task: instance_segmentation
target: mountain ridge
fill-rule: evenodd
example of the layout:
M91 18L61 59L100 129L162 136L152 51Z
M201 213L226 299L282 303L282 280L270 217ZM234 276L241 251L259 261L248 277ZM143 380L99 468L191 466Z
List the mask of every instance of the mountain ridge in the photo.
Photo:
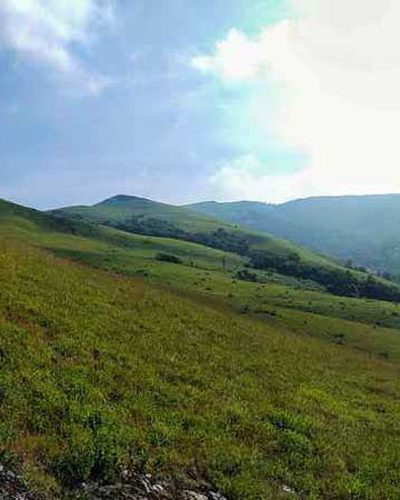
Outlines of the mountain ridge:
M369 275L367 283L366 275L358 269L347 269L340 263L275 236L245 228L245 225L239 225L226 222L223 217L217 218L215 214L204 214L189 207L182 207L164 204L151 200L125 195L117 195L92 206L80 207L66 207L51 211L52 214L64 218L82 220L91 223L95 223L131 233L159 237L167 237L199 244L225 251L232 252L248 259L248 266L257 269L271 269L281 274L312 281L327 288L332 293L347 295L356 295L392 300L398 292L389 293L390 286Z
M358 265L368 267L377 271L385 271L400 275L400 212L400 194L393 194L383 195L360 195L313 197L294 200L277 205L249 201L231 202L203 202L189 205L189 207L234 223L241 224L254 230L270 233L308 247L312 249L344 260L351 259Z

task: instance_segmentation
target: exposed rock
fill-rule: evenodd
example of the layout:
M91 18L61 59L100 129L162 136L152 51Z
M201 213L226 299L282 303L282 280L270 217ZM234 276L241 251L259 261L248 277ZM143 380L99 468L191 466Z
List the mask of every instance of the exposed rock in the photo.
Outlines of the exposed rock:
M149 475L142 475L126 470L122 472L121 483L114 485L101 485L97 483L90 483L83 485L76 499L84 498L86 500L228 500L219 493L207 489L204 484L196 484L191 479L186 482L180 481L178 485L175 482L166 480L159 480Z
M24 484L22 480L18 475L13 472L7 470L2 466L0 464L0 500L36 500L36 497L28 491Z
M295 493L295 492L292 488L287 485L282 485L282 488L283 492L288 493Z
M199 500L226 500L224 496L210 490L212 488L189 479L187 481L181 480L177 483L171 480L160 480L150 475L143 475L126 470L121 473L121 480L117 484L107 485L95 482L84 483L78 490L67 496L79 500ZM29 492L21 477L0 465L0 500L40 500L37 496Z
M191 491L184 491L183 494L183 500L208 500L208 497L202 494Z

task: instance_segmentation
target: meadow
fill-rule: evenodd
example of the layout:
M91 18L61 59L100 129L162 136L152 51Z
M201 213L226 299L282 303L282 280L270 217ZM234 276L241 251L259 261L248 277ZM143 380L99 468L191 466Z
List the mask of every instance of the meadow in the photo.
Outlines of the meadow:
M346 265L342 262L316 253L266 233L253 231L237 225L227 223L188 208L169 205L146 199L130 196L118 195L92 206L66 207L48 212L67 224L83 222L119 229L126 233L169 238L198 244L236 254L245 257L250 267L261 270L273 270L282 275L312 281L318 284L331 293L343 296L365 297L375 299L400 302L400 285L368 273L364 269Z
M244 257L187 242L127 234L101 227L83 236L81 231L55 231L52 220L12 213L0 219L0 462L7 467L21 469L30 488L47 499L74 498L81 482L95 480L114 482L124 467L174 479L187 476L210 483L230 500L321 499L399 499L400 421L400 346L398 304L333 296L312 283L269 272L255 271L257 282L241 281L236 275L247 264ZM157 260L159 252L178 256L181 264Z

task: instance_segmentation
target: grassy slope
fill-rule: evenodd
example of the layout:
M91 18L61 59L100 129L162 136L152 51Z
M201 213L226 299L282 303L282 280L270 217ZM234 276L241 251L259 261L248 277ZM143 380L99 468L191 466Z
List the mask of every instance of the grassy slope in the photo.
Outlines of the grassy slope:
M122 224L127 231L132 218L138 218L142 221L156 220L170 224L175 228L192 235L216 233L221 228L238 238L245 240L248 245L247 255L257 252L261 252L273 257L287 256L287 262L295 253L299 260L297 264L287 272L280 267L276 267L280 272L297 276L313 276L318 283L334 282L334 275L342 274L341 280L347 280L343 273L347 272L354 285L348 287L351 294L355 283L361 283L365 281L367 275L354 270L350 271L345 269L339 263L288 242L269 235L234 226L209 217L189 209L159 203L139 198L127 196L117 196L92 207L69 207L53 211L53 213L68 219L76 219L100 223L113 226ZM374 278L375 282L389 289L395 290L394 285L379 279ZM384 298L382 294L372 295ZM166 235L170 228L166 226ZM338 288L343 289L342 284ZM330 281L327 276L331 277Z
M264 231L289 239L295 242L344 259L352 258L357 264L400 274L400 243L398 213L400 206L400 195L376 195L372 196L353 196L312 198L276 205L253 202L245 202L223 203L209 202L193 204L187 207L228 222L240 224L255 230Z
M135 235L104 227L92 228L75 221L74 232L64 230L64 220L60 221L62 232L51 229L52 224L58 224L58 219L46 218L46 224L41 218L43 214L25 209L24 217L16 217L4 211L0 211L0 234L17 241L25 242L49 250L58 255L95 267L130 277L139 277L154 285L167 285L184 294L190 293L199 298L207 298L221 302L237 311L261 314L265 304L286 310L298 310L382 326L400 328L400 309L397 304L332 296L320 290L314 283L300 280L270 272L255 271L260 282L256 283L245 282L235 279L236 272L244 267L246 259L235 254L209 248L202 245L171 239ZM154 258L160 252L171 253L182 258L183 266L158 261Z
M112 480L118 465L131 461L142 470L172 474L187 470L213 482L228 498L246 500L287 498L282 485L290 486L299 498L398 498L400 491L398 469L400 438L398 419L400 390L399 374L400 338L397 331L380 330L336 319L314 323L314 315L274 317L274 324L235 314L227 308L178 296L141 283L61 260L22 244L11 244L0 235L0 373L1 403L0 440L3 449L19 456L31 485L55 498L66 480L84 480L97 474ZM318 333L322 327L347 333L344 346ZM382 348L390 359L382 359ZM305 317L311 324L304 326Z
M306 249L302 249L289 242L281 240L272 236L244 229L192 210L129 196L117 196L91 207L68 207L52 211L56 215L62 215L71 219L77 218L86 221L102 223L115 223L122 222L134 216L142 216L146 218L152 218L161 219L174 224L181 229L192 233L204 231L209 232L223 228L241 235L247 235L253 242L254 248L269 248L272 253L283 252L281 253L297 250L303 259L307 262L334 266L334 264L330 259L319 256Z
M217 221L212 217L181 207L174 206L136 197L119 195L92 206L85 206L67 207L51 211L55 214L69 216L73 216L94 222L112 222L114 223L123 222L133 216L139 216L161 218L177 225L182 229L191 232L205 230L211 230L221 227L232 228L231 224Z
M82 480L98 475L112 480L118 464L128 462L152 472L174 474L189 470L211 481L231 499L249 500L287 498L281 487L287 485L297 492L292 498L333 498L398 499L400 492L399 455L400 337L398 331L377 324L400 328L399 308L394 304L342 298L307 289L304 283L268 273L258 273L263 283L248 283L232 279L232 274L243 265L243 258L186 242L125 234L109 228L98 228L90 237L78 235L87 225L55 231L54 220L30 211L15 213L16 207L0 216L0 378L1 400L0 441L3 450L22 458L25 473L33 487L43 491L53 500L68 480ZM184 266L155 261L158 251L169 251L183 258ZM42 247L87 264L83 267L52 256L31 246ZM226 269L221 266L225 255Z

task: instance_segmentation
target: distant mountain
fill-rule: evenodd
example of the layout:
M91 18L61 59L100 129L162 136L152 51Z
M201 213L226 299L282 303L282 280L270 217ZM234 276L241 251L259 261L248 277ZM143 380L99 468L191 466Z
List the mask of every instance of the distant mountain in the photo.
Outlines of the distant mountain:
M157 237L170 238L199 244L245 257L248 266L255 269L270 270L280 274L311 281L322 286L328 291L338 295L361 296L386 300L399 300L398 289L394 289L388 282L376 279L364 273L346 268L340 263L277 237L222 221L210 215L206 215L189 207L178 207L132 196L119 195L92 206L67 207L51 211L51 214L63 218L93 223L131 233ZM263 205L259 204L251 209L263 210ZM217 214L222 218L229 219L226 215Z
M378 195L311 198L293 201L279 205L271 205L263 203L246 201L229 203L206 202L189 205L189 207L206 214L259 231L267 232L324 253L344 259L350 259L359 265L400 275L400 194Z

